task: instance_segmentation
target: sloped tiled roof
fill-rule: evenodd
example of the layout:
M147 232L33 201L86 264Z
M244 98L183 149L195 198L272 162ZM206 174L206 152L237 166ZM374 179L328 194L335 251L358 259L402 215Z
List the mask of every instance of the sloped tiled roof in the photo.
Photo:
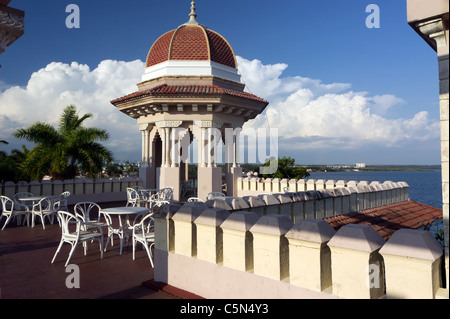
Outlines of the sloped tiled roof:
M172 86L165 84L146 90L135 92L120 98L111 101L112 104L123 102L146 96L160 96L193 95L228 95L260 102L267 103L267 101L259 97L249 93L236 91L228 89L222 88L216 85L174 85Z
M373 227L386 241L396 231L403 228L413 229L417 229L430 224L436 220L443 218L443 214L442 210L437 208L410 200L358 212L340 215L324 219L337 231L341 227L348 224L364 224Z

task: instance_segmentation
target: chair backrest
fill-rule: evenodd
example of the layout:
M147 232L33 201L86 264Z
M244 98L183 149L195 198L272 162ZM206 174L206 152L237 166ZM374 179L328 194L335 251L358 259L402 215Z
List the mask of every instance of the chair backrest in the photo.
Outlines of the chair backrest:
M14 209L14 204L15 204L13 200L6 196L0 196L0 198L2 205L2 213L11 213Z
M127 197L128 201L134 201L138 199L139 198L139 194L137 190L131 187L129 187L126 189L127 193Z
M159 200L167 201L171 201L173 198L173 188L171 187L166 187L161 190L159 194Z
M67 198L72 194L68 191L66 191L62 193L61 194L59 197L58 202L57 204L59 209L64 210L68 210L67 203Z
M225 199L226 197L226 195L220 192L211 192L207 195L206 200L217 199Z
M14 195L14 200L17 200L21 198L25 198L35 196L32 193L28 192L19 192Z
M79 238L81 226L81 222L79 218L75 215L69 212L65 211L58 211L58 217L61 225L62 233L63 238L75 240L75 239ZM76 234L70 230L70 226L72 226L72 228L75 223L76 227Z
M149 214L143 214L140 216L141 218L139 222L136 221L135 219L134 230L141 229L142 229L144 233L147 233L154 232L154 220L151 213L147 213Z
M59 205L58 196L47 196L43 198L39 201L39 202L33 205L33 211L38 211L40 212L54 210L58 210L60 206Z
M27 207L27 203L26 205L25 203L20 201L20 198L26 198L34 196L32 193L28 192L18 192L20 193L16 193L13 198L14 198L14 202L20 207Z
M101 206L94 202L79 202L81 203L77 203L74 207L74 212L76 216L85 222L95 221L99 221L101 216L100 212L101 210ZM97 214L97 219L93 219L92 217L96 212Z
M188 200L188 202L204 202L204 200L200 198L196 197L190 197Z

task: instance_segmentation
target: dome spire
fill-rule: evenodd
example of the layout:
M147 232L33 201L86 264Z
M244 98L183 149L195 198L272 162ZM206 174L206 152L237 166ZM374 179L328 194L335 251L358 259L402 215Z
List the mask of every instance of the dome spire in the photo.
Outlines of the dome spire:
M197 25L199 24L196 18L197 16L196 12L195 11L195 3L193 0L191 3L191 11L189 15L190 16L190 20L186 23L184 24L187 25Z

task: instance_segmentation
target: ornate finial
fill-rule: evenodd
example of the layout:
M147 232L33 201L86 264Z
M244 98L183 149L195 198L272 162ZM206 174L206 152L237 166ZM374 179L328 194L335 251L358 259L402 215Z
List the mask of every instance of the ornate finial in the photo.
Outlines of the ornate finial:
M191 24L197 25L199 24L197 20L196 21L197 14L195 12L195 3L193 0L191 3L191 13L189 14L190 18L190 20L184 25L193 25Z

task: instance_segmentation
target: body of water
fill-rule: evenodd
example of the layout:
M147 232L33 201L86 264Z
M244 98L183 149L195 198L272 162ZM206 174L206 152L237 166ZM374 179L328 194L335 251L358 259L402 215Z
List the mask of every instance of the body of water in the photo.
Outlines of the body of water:
M342 180L349 181L353 180L358 182L363 181L371 182L374 181L378 181L382 183L386 181L400 182L401 181L406 182L409 186L409 195L411 200L442 209L442 181L441 170L428 170L424 171L366 171L320 172L311 172L309 177L305 178L307 179Z

